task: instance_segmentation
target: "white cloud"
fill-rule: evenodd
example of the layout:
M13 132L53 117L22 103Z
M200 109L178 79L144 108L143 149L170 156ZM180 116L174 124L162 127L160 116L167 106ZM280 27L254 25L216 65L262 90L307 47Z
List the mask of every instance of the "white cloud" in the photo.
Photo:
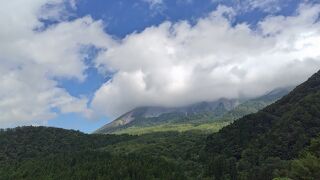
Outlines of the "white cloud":
M156 13L161 12L165 9L165 5L163 1L164 0L142 0L145 2L149 4L150 9L151 9L156 12Z
M163 4L163 0L143 0L146 2L150 4L150 6L155 6Z
M259 9L266 12L279 12L281 9L281 5L279 1L277 0L248 0L247 2L249 7L252 9L258 8Z
M0 90L0 127L4 127L28 124L44 124L50 119L61 113L77 112L89 116L105 116L114 117L135 107L151 105L178 106L206 100L213 100L223 97L233 98L247 96L256 96L274 88L281 86L294 85L303 81L320 67L320 23L315 21L318 17L320 10L319 6L302 5L294 17L271 16L259 22L258 29L253 30L246 24L230 25L235 15L234 9L221 6L207 17L201 19L193 26L186 21L182 21L177 23L165 22L158 26L152 26L139 33L134 33L121 40L115 40L103 31L103 23L89 17L83 17L70 22L62 21L71 14L65 12L65 0L15 0L1 3L0 20L0 82L2 86ZM88 67L82 60L86 55L82 52L85 46L93 46L108 49L99 55L95 62L101 72L113 72L114 76L96 92L90 108L86 107L89 100L85 97L73 97L64 89L58 86L56 78L67 78L82 81L86 78L84 72ZM45 29L38 18L46 18L58 20L58 24ZM155 5L162 5L163 1L148 1ZM42 6L49 3L53 6ZM49 11L42 11L45 7Z
M320 68L320 23L315 21L320 11L320 5L302 5L293 17L272 16L260 21L257 29L250 29L248 24L238 24L234 27L230 25L234 14L234 9L221 6L209 16L201 19L192 27L186 20L178 23L166 22L158 26L149 27L142 32L129 35L100 56L97 60L97 64L106 67L106 70L116 72L112 80L104 84L96 93L92 103L93 110L98 114L114 117L135 107L151 105L172 106L178 106L201 101L214 100L223 97L231 98L256 96L278 87L294 85L300 83Z
M41 31L36 31L33 29L42 27L43 25L38 18L63 19L67 13L62 13L66 2L62 0L17 0L1 2L0 21L0 84L2 85L0 91L0 127L8 127L17 125L38 124L45 124L47 119L51 119L60 113L76 112L77 113L90 114L90 110L87 107L87 100L85 97L79 98L71 96L66 90L59 88L55 78L73 78L81 81L85 79L84 71L88 66L82 61L85 55L80 51L87 45L101 47L105 47L109 40L108 36L103 32L103 26L101 21L94 21L89 17L84 17L71 22L62 22Z
M70 5L72 9L77 9L77 0L70 0Z
M268 13L273 13L280 12L282 9L283 8L287 6L291 6L296 3L294 0L278 1L280 0L232 0L228 1L224 0L211 0L212 3L219 3L231 4L237 11L241 13L251 11L257 9L260 11ZM304 2L307 2L309 0L304 0Z

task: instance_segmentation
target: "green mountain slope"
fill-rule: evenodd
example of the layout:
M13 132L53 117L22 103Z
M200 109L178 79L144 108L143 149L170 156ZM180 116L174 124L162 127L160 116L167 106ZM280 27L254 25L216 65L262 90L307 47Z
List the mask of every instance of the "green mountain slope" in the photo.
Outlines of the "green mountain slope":
M167 126L173 124L196 124L208 122L212 121L214 119L221 118L224 114L232 109L238 105L238 101L236 100L221 99L213 102L204 102L198 103L183 107L176 108L154 107L145 107L137 108L127 113L126 113L110 123L102 127L95 132L96 133L106 134L110 133L125 132L125 129L131 128L147 128L161 126Z
M224 175L238 173L238 175L246 179L272 179L275 171L281 169L286 161L298 157L301 150L310 144L311 139L317 137L320 132L320 71L305 82L296 88L290 93L275 103L254 114L248 115L236 121L230 125L224 128L218 133L209 136L207 140L206 151L210 157L212 157L210 164L214 167L217 160L221 161L221 156L225 159L231 159L237 162L237 171L216 172L215 170L208 170L210 174L216 176L217 179L221 179Z
M273 103L289 93L293 88L294 87L288 87L284 88L279 88L272 91L262 96L257 98L251 99L240 104L233 109L226 113L221 119L222 121L226 121L228 122L233 121L242 117L249 114L255 113L267 106Z
M217 132L221 128L227 125L231 122L248 114L257 112L259 110L274 102L288 93L289 93L292 88L280 88L272 91L260 97L242 102L239 100L233 100L223 99L213 102L203 102L180 108L147 107L137 108L121 116L115 120L99 129L94 133L111 134L109 133L118 134L142 134L155 132L172 131L181 131L179 132L194 130L201 130L207 133Z
M320 179L320 137L319 137L312 139L310 145L306 147L302 152L301 150L299 157L290 161L289 160L288 166L276 172L276 175L281 176L281 175L286 174L284 175L293 179ZM282 174L281 173L282 170Z

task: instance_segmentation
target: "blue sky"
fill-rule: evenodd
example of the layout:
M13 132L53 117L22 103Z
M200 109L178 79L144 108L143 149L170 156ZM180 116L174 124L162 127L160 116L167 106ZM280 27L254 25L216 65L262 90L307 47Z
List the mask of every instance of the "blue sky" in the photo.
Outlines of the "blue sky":
M79 130L89 133L121 114L134 107L147 105L180 106L204 100L213 100L224 97L232 98L256 96L281 85L294 85L302 81L319 67L317 48L319 44L312 42L305 36L295 36L301 34L312 34L314 39L320 37L315 31L319 25L318 20L309 20L320 14L317 1L288 0L284 1L262 0L134 0L56 0L46 3L35 0L28 0L30 12L17 8L18 13L4 12L5 17L0 20L1 25L7 24L13 17L18 20L12 23L12 32L4 30L0 32L0 36L4 42L0 47L4 47L0 72L9 75L7 79L11 78L10 87L18 87L30 90L34 95L29 98L21 92L16 98L20 105L15 112L10 104L1 106L7 113L0 127L10 127L18 125L45 125ZM290 38L295 39L297 44L308 42L311 47L299 49L299 53L283 55L290 47L285 47L283 52L276 52L271 48L288 43ZM275 77L281 76L284 67L291 66L292 70L285 73L297 76L293 82L285 76L275 84ZM28 53L21 49L21 53L12 54L10 48L22 43L27 44ZM262 67L260 63L271 57L275 59L284 58L282 62L275 60ZM11 95L9 87L6 92L0 92L4 101L15 95ZM283 31L284 27L276 24L282 22L288 27L289 31ZM273 66L277 66L271 76L267 74ZM186 98L195 92L200 92L198 96ZM42 86L33 87L33 82L39 82ZM219 27L226 27L225 32L220 32ZM224 74L234 74L226 79ZM36 108L30 109L30 104L35 104ZM9 44L16 40L20 43ZM259 78L266 80L258 83ZM8 4L8 9L15 6ZM263 52L270 52L266 57ZM31 77L27 80L23 80L27 76ZM6 37L12 38L6 42ZM255 52L252 47L258 47ZM295 55L299 59L292 59Z
M134 1L124 0L110 0L106 1L102 0L94 0L90 1L86 0L77 0L77 9L75 10L69 9L76 15L72 18L76 18L88 15L92 16L95 20L103 20L106 25L105 31L119 38L122 38L134 32L141 32L147 27L161 24L165 21L178 22L176 21L186 20L193 22L202 17L205 17L220 5L224 5L234 7L240 6L239 14L237 14L236 21L235 23L242 22L246 22L254 24L259 20L270 14L275 15L275 14L290 15L296 10L301 1L302 0L288 0L277 3L266 3L269 7L276 6L280 8L280 9L276 11L266 12L264 6L252 7L250 9L246 9L249 1L243 1L243 7L237 3L242 1L226 0L221 1L203 0L199 1L193 0L167 0L159 1L159 4L151 5L152 0L138 0Z
M191 1L189 2L185 0L166 0L162 4L154 5L158 7L152 7L148 2L144 1L118 0L79 0L76 10L71 12L77 13L74 18L90 15L97 20L103 20L106 25L105 30L108 33L119 38L123 38L127 35L136 32L140 32L150 26L158 25L165 21L177 22L182 20L186 20L193 22L202 17L206 16L212 11L216 9L218 5L224 4L230 6L237 6L233 3L227 1L212 3L212 0ZM63 88L67 89L69 93L75 96L85 95L91 98L94 92L100 87L102 83L106 82L109 78L99 74L95 68L91 68L86 71L87 75L86 81L80 83L74 80L61 80L59 82ZM76 114L69 114L67 115L62 115L56 119L49 122L49 126L63 127L69 129L77 129L86 132L92 132L110 120L106 118L99 121L90 121ZM269 12L264 12L258 8L242 12L237 16L235 23L242 22L247 22L254 25L259 19L263 18L269 14ZM280 6L283 8L281 11L272 13L288 15L292 14L299 4L299 1L291 1Z

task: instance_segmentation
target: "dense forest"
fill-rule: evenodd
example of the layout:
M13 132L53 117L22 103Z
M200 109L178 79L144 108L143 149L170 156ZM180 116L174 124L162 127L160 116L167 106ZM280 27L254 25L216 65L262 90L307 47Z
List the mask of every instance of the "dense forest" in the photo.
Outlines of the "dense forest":
M224 179L225 177L238 177L238 179L271 179L277 177L290 177L290 174L284 170L290 165L290 160L298 158L306 147L310 145L311 141L319 136L320 130L320 71L307 81L296 88L292 92L275 103L256 113L244 117L236 121L232 124L224 128L217 133L209 136L207 140L206 151L210 156L209 169L209 174L216 177L216 179ZM227 165L231 160L232 167L228 171L221 163L223 159ZM310 177L301 178L298 179L310 179ZM225 171L216 171L220 168ZM319 161L313 165L318 166ZM312 179L319 179L319 176Z
M53 128L41 127L23 127L19 128L3 130L0 133L0 179L108 179L195 179L201 176L203 169L199 156L199 151L203 148L206 136L199 132L188 132L184 133L174 132L169 132L148 134L141 136L119 135L87 135L79 132Z
M273 104L256 113L248 115L223 128L219 132L208 135L201 131L179 132L175 131L151 133L140 135L106 135L96 134L88 135L80 132L46 127L21 127L13 129L0 130L0 179L120 179L204 179L227 180L272 180L289 179L316 180L320 178L320 71L307 81L296 88L292 92Z

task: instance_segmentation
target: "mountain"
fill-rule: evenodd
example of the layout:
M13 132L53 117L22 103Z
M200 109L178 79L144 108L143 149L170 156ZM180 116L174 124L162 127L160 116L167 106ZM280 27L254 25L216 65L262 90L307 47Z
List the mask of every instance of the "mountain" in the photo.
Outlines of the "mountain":
M279 100L257 112L243 117L223 128L219 132L208 135L200 131L179 132L175 131L150 133L137 136L133 135L87 134L76 131L45 127L20 127L12 129L0 130L0 180L27 179L135 179L204 179L227 180L315 180L320 179L320 71ZM269 95L262 99L268 99Z
M294 87L286 87L284 88L278 88L271 91L259 97L248 100L240 104L230 111L225 114L224 115L221 119L221 120L226 121L233 121L242 117L249 114L255 113L267 106L273 103L277 100L288 94Z
M183 107L172 108L160 107L143 107L137 108L131 111L126 113L108 124L97 130L95 133L111 133L127 128L135 126L142 127L147 127L170 123L173 124L185 122L193 122L196 120L197 122L206 121L205 117L209 118L213 118L222 117L222 115L229 111L238 105L238 101L236 100L221 99L213 102L204 102L198 103ZM198 117L197 119L193 117ZM202 117L197 116L201 115Z
M128 112L97 130L95 133L101 133L103 134L114 133L123 134L121 133L140 134L159 131L179 130L183 131L190 130L201 130L216 131L220 128L245 115L256 112L266 106L274 102L286 94L288 94L292 88L282 88L276 89L260 97L244 101L242 100L232 100L223 98L212 102L202 102L183 107L172 108L160 107L140 107Z
M310 172L303 178L303 174L298 178L290 174L291 160L299 157L304 149L309 146L312 140L320 135L320 70L305 82L297 87L287 95L273 104L266 107L255 114L251 114L239 119L230 125L223 128L217 133L208 136L205 150L209 165L208 174L215 176L215 179L223 179L227 176L241 177L243 179L264 179L268 180L277 177L290 177L296 179L320 179L320 177L308 178L315 170L319 173L320 162L315 159L314 164L309 164L309 167L300 167ZM229 163L228 167L224 166ZM221 169L218 173L217 169Z

